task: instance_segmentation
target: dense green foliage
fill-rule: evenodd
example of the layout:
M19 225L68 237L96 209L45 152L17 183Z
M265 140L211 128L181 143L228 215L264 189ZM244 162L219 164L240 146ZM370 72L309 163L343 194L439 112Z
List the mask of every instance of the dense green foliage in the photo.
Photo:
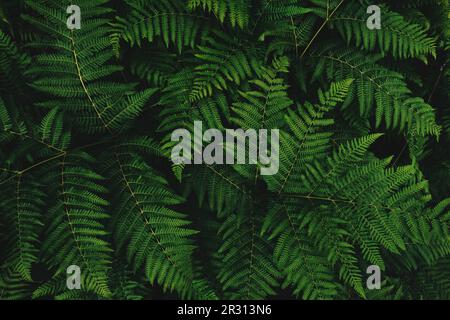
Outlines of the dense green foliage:
M327 299L450 299L450 197L449 10L448 0L381 1L382 29L370 31L366 25L368 0L342 0L2 0L0 10L0 299L134 299L166 297L192 299L263 299L276 298ZM171 132L179 127L193 130L194 120L201 120L207 128L280 129L280 166L278 174L262 176L258 165L171 165ZM74 264L82 269L82 291L66 289L66 268ZM66 8L72 3L81 6L81 30L68 30ZM381 290L367 290L367 266L378 265L382 271Z

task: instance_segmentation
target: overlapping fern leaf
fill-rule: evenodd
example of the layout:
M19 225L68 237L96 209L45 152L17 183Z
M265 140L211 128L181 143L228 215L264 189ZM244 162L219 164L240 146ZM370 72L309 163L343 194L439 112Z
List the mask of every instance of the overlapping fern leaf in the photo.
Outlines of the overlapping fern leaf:
M7 238L5 244L9 249L6 253L6 260L5 264L10 266L13 271L21 276L23 280L32 281L31 271L32 265L38 260L39 233L41 231L43 223L43 208L46 199L46 195L41 189L41 187L35 178L25 177L19 174L2 194L2 211L9 230L6 230Z
M232 1L220 0L215 1L213 0L188 0L188 8L191 9L201 8L209 12L213 12L216 17L223 23L226 17L227 17L233 27L237 25L242 28L246 27L249 22L249 16L250 4L248 0L236 0Z
M283 117L286 112L287 108L291 106L292 100L288 98L287 91L288 87L282 78L277 78L277 72L287 72L289 66L289 62L285 56L275 61L275 68L269 68L263 72L260 79L252 80L248 81L255 87L255 91L240 92L243 101L235 103L232 108L234 117L231 117L231 121L239 127L245 130L262 128L269 129L280 128L283 124Z
M19 300L26 299L30 296L31 292L30 287L30 282L25 282L20 274L15 272L10 269L3 269L0 278L0 299L5 300Z
M24 53L19 51L19 49L8 34L0 30L0 82L2 89L17 89L19 84L23 85L24 77L26 70L30 63L30 57Z
M357 98L360 115L368 117L374 110L375 118L375 127L379 127L383 120L387 128L402 130L406 128L418 135L440 135L441 128L436 122L433 108L421 98L411 96L411 91L407 86L402 75L377 64L380 57L367 55L353 50L332 46L312 53L311 57L317 62L314 73L317 76L325 74L329 77L341 80L351 78L355 80L351 89L348 104Z
M330 137L333 134L326 129L333 124L333 120L326 117L326 113L339 102L342 102L346 95L352 82L351 78L338 83L332 84L330 90L324 93L319 90L320 103L315 105L307 102L303 105L297 105L297 112L290 109L285 117L285 121L291 133L281 132L280 137L280 165L279 172L272 176L266 176L265 179L267 181L269 190L280 193L284 191L296 188L298 181L298 175L305 168L304 165L313 159L319 159L324 156L326 151L330 146Z
M152 42L159 38L162 40L166 47L174 46L180 53L184 47L194 47L202 34L207 33L207 28L203 28L208 19L205 17L189 12L187 8L179 1L170 0L166 1L162 1L150 0L152 1L127 0L126 2L129 7L129 14L125 18L121 17L117 17L117 21L114 25L115 31L112 36L113 41L117 51L121 38L132 46L136 45L141 46L143 40Z
M155 90L149 89L142 92L134 92L133 84L107 80L110 76L122 70L121 66L115 65L110 62L114 55L111 49L111 42L109 36L111 29L105 16L111 13L111 9L102 6L106 1L83 1L78 4L83 12L84 21L82 29L68 29L66 24L67 20L65 12L69 2L51 1L43 5L29 0L27 4L33 12L23 18L31 24L35 25L47 34L47 39L40 42L28 44L45 52L36 56L31 73L41 75L33 83L33 87L37 90L51 95L54 99L38 103L41 107L50 108L58 105L74 115L74 119L83 127L92 132L106 132L113 133L122 129L124 124L138 115Z
M196 248L189 237L197 232L187 227L190 223L183 214L175 211L168 207L182 203L183 199L175 194L168 188L166 180L148 165L143 158L137 154L133 145L123 144L112 149L112 157L105 163L105 170L113 183L115 192L118 196L114 206L115 210L113 220L115 242L120 253L124 249L128 260L136 270L144 268L147 279L151 283L158 283L166 290L175 290L182 294L191 289L193 278L192 251Z
M52 193L56 195L55 202L49 210L46 223L47 227L45 232L46 238L42 245L42 249L45 259L54 271L56 277L60 275L65 277L67 268L72 265L78 265L82 271L82 285L85 291L105 297L110 297L111 293L108 283L107 273L110 268L111 260L111 246L106 240L107 232L105 226L105 222L109 215L106 208L109 204L104 198L107 189L100 183L105 179L90 167L94 159L88 154L84 152L78 152L65 155L51 167L52 171L46 177L46 184L54 186Z
M275 294L274 288L278 285L278 280L280 273L271 258L270 253L273 250L268 241L259 235L260 224L255 216L251 215L243 219L236 215L231 215L223 224L220 231L223 237L223 243L219 250L223 255L223 263L218 277L223 286L223 290L227 293L231 299L262 299Z
M260 64L261 52L257 46L251 47L246 46L244 42L243 43L229 35L221 31L214 31L204 38L204 43L198 47L198 51L195 55L199 60L199 65L194 69L195 75L194 83L190 95L190 101L196 101L205 97L209 97L213 94L213 90L224 90L228 88L228 81L238 85L243 81L258 73Z
M362 47L367 50L373 51L377 46L383 54L391 53L395 58L418 58L436 54L436 46L435 39L428 35L425 28L418 24L413 24L403 18L400 14L391 11L385 7L381 9L383 13L382 18L382 29L370 30L367 26L367 7L372 4L367 1L356 1L347 4L331 18L331 24L336 27L347 42L353 41L357 47Z
M341 288L335 277L332 268L332 264L328 261L324 251L318 251L314 246L312 240L307 237L305 232L302 228L302 217L300 208L295 208L295 210L287 205L272 203L269 208L261 230L262 234L269 234L268 238L276 243L273 255L274 260L278 269L282 270L283 280L282 287L293 287L293 294L304 299L331 299L338 296Z

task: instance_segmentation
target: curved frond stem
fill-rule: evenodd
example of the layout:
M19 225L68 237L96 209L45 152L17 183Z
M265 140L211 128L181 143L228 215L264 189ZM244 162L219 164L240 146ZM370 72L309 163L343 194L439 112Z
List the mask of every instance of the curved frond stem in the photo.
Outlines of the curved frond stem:
M344 2L346 0L341 0L339 3L333 10L329 15L328 12L328 7L327 8L327 14L326 18L319 28L313 36L309 42L306 46L302 53L301 52L300 58L303 58L306 53L320 33L330 20L331 18L336 12L339 8ZM328 5L328 3L327 2L327 7Z
M101 115L99 110L96 105L89 91L88 90L87 86L82 74L81 69L78 58L78 54L76 50L75 40L73 35L75 31L71 30L71 36L69 37L71 42L72 51L74 62L77 72L77 76L83 89L85 94L94 110L98 118L102 123L105 129L107 129L110 134L113 135L113 133L111 129L105 121Z
M176 266L176 262L167 254L166 250L154 229L152 227L149 220L147 218L144 210L141 206L141 204L136 197L135 193L132 188L124 171L122 163L120 160L119 154L116 152L114 153L116 160L117 164L118 164L122 179L128 191L132 197L135 204L139 211L140 216L145 225L149 230L152 237L154 239L166 258L172 265Z

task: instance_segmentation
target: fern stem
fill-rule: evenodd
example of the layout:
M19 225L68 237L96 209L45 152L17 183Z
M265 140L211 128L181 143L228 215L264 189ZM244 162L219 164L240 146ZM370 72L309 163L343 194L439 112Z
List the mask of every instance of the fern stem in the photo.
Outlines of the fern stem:
M20 137L29 139L34 141L45 146L50 149L60 152L64 152L65 151L52 145L47 143L40 139L38 139L25 133L22 133L10 130L4 129L3 130L3 131Z
M328 16L328 7L327 10L327 17L311 39L302 53L300 57L301 58L303 58L305 54L311 46L312 44L318 36L319 34L326 25L330 19L344 2L344 0L341 0L340 2Z
M61 193L63 209L66 216L70 231L72 235L75 242L75 244L83 262L89 270L91 274L96 274L92 272L90 265L87 260L82 250L80 245L79 240L74 229L72 220L71 219L67 205L65 187L64 175L65 163L66 155L64 155L64 157L61 162Z
M99 111L88 90L85 82L83 78L80 65L79 66L78 55L76 49L75 41L73 35L74 33L72 29L70 39L71 40L72 52L77 72L78 77L82 87L97 116L102 123L105 129L112 135L114 134L105 122Z
M17 178L16 191L16 214L17 222L16 226L18 239L18 243L17 245L19 253L21 263L23 264L24 261L23 254L22 230L21 226L22 226L20 210L20 186L22 175L18 174ZM32 279L28 279L26 280L30 280Z
M300 257L304 262L305 267L308 274L313 283L313 285L319 293L319 297L323 299L320 289L311 269L310 268L306 256L300 255ZM299 248L303 247L299 238L297 230L291 216L290 215L287 207L283 204L283 207L287 217L288 217L289 225L293 231L295 240Z
M161 242L157 234L150 224L150 222L145 215L145 210L141 207L140 202L136 197L135 193L132 189L124 171L123 166L120 160L119 154L116 152L114 152L120 171L123 180L127 188L130 193L144 223L149 229L151 235L154 239L164 255L173 266L177 265L175 261L167 254L166 249Z

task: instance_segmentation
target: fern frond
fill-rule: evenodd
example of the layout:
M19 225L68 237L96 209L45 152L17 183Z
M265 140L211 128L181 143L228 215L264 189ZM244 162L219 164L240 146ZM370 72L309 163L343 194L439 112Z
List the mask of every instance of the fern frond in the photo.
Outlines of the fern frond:
M349 49L334 48L317 51L310 55L318 62L314 73L315 77L323 72L329 77L341 80L349 78L355 79L350 92L350 100L346 102L346 106L357 97L359 104L360 116L368 117L375 105L375 127L378 128L384 119L387 128L409 129L419 135L432 135L439 136L441 128L436 124L434 112L432 107L419 98L410 97L411 92L406 85L402 75L387 69L377 64L379 57L366 55Z
M36 79L33 83L33 87L42 92L47 93L57 99L39 103L41 107L52 108L56 105L61 106L73 115L82 130L90 132L106 132L113 133L120 130L124 124L136 117L153 91L150 89L142 93L133 93L133 84L119 83L106 79L121 70L121 67L110 63L113 56L109 35L108 19L103 17L112 10L102 6L102 2L83 1L77 4L81 7L85 21L81 30L69 30L66 25L65 8L61 2L52 0L42 4L31 1L26 2L35 14L23 16L27 22L40 29L47 34L47 40L40 43L30 44L46 52L36 56L36 62L30 73L36 75Z
M450 299L450 289L449 274L448 265L450 262L448 258L443 258L431 266L425 267L418 272L416 283L420 286L421 290L420 292L420 296L427 299Z
M255 90L246 92L239 92L244 101L234 103L232 109L234 116L230 120L239 127L245 130L253 128L254 129L262 128L267 129L279 128L283 125L284 115L287 109L292 104L292 100L288 98L287 91L288 87L282 78L277 78L277 72L282 72L289 66L289 62L286 57L279 59L277 69L268 68L262 74L260 79L252 80L248 81L255 87Z
M292 134L281 132L280 137L280 165L279 172L272 176L264 176L270 190L279 193L289 190L296 187L298 176L303 169L305 164L314 159L318 159L324 155L329 147L329 139L332 134L323 129L333 124L333 120L324 118L325 113L333 107L345 97L352 82L351 80L346 80L340 83L332 84L330 90L325 93L319 92L320 104L313 105L307 101L303 106L299 105L297 112L288 109L288 115L285 116L285 120Z
M63 114L56 108L47 113L40 121L39 125L30 124L25 122L15 108L7 108L0 97L0 140L4 143L19 143L20 141L21 146L16 153L12 154L10 158L3 159L5 164L9 164L7 169L11 172L21 174L26 172L42 161L42 163L55 159L63 155L69 147L71 142L71 132L64 123ZM14 162L15 170L9 169Z
M261 2L260 9L258 15L257 15L260 21L278 21L286 19L290 19L313 11L312 9L302 5L302 3L296 0L265 0Z
M180 64L182 63L175 63L176 59L177 59L176 54L172 53L166 49L153 49L135 55L131 58L130 69L131 73L141 79L146 81L151 86L162 88L165 88L171 75L177 71ZM151 55L151 59L147 58Z
M158 282L165 290L184 292L192 285L193 273L191 256L194 246L190 237L197 232L187 228L189 222L184 215L169 208L169 206L182 203L183 199L175 194L168 188L166 180L154 170L138 155L118 146L112 150L112 157L105 163L105 169L113 184L114 189L117 195L117 200L114 205L114 237L119 250L125 250L128 261L132 264L135 270L144 267L146 276L150 283Z
M4 216L8 227L6 230L6 241L5 245L8 249L5 263L10 266L12 272L19 274L25 281L32 281L31 272L32 265L38 260L39 233L42 229L43 223L42 213L46 198L46 194L42 190L42 186L37 183L34 178L18 175L5 189L1 196L3 205L1 210Z
M0 269L0 300L23 300L30 296L30 283L22 280L24 279L20 274L13 271L9 269Z
M317 21L317 17L313 16L306 16L298 25L294 24L292 20L283 21L274 23L274 27L268 27L268 30L261 34L260 39L262 40L269 39L270 43L268 48L267 55L272 54L283 55L287 53L294 53L298 56L300 48L305 47L311 39L313 35L313 29Z
M30 57L24 53L20 52L18 48L9 35L2 30L0 30L0 85L1 91L7 91L4 89L17 89L23 84L26 72L31 62Z
M382 28L378 30L370 30L367 26L367 16L366 9L370 4L367 0L360 3L356 2L349 3L341 8L331 19L331 25L337 29L348 44L354 40L356 47L362 47L367 50L372 51L378 46L383 55L389 52L395 57L403 59L412 57L416 58L429 55L436 56L436 42L434 38L428 36L426 30L420 25L411 23L403 18L400 14L390 11L386 6L381 6L382 14Z
M188 195L192 191L196 192L200 207L206 202L211 210L215 211L220 217L232 214L236 208L244 212L250 209L253 201L250 191L246 182L237 172L232 169L225 166L217 165L208 165L204 166L193 166L188 180L193 182L186 187L185 191Z
M104 226L104 219L109 217L106 208L108 203L102 196L107 190L100 184L104 178L90 168L93 158L87 154L78 152L65 155L60 162L49 168L54 169L45 179L49 186L54 186L52 191L57 197L54 205L49 211L47 223L46 238L42 245L45 259L55 270L54 275L66 274L66 268L73 264L81 268L82 285L83 289L103 297L111 297L111 292L108 286L107 273L110 267L111 261L110 255L111 249L104 237L108 234Z
M449 299L450 215L450 159L448 152L450 117L448 86L450 78L449 5L447 0L372 1L318 0L76 0L0 0L0 299L110 300L175 299L191 300L292 298L309 299ZM366 283L370 264L381 268L381 288L373 291ZM374 3L381 9L381 29L370 30L370 20L376 18L365 10ZM69 290L74 278L68 266L81 267L81 290ZM191 162L174 159L181 146L190 148ZM81 17L81 28L69 24Z
M250 9L250 0L188 0L188 8L192 10L197 8L201 8L209 12L213 12L214 14L221 23L223 23L226 17L227 17L233 27L238 26L241 28L245 28L249 24Z
M202 63L194 69L195 78L192 90L190 94L190 101L196 101L205 97L209 97L213 94L213 90L223 90L228 88L228 81L238 85L244 80L260 72L261 58L260 50L257 48L246 48L244 44L238 42L230 36L222 32L213 30L210 35L203 37L204 41L202 45L197 47L199 52L194 55Z
M128 269L128 266L124 263L118 261L114 263L109 275L109 279L110 285L112 289L112 295L115 300L143 300L145 296L149 294L149 290L140 282L137 281L141 279L135 279L132 271Z
M331 299L337 296L340 290L339 285L334 278L332 267L323 252L319 252L314 249L312 239L309 239L301 229L301 213L300 215L298 209L294 210L288 206L280 204L272 204L269 209L261 230L262 234L269 232L269 239L277 241L274 251L274 258L276 265L283 273L284 279L282 287L293 286L293 291L294 295L307 299Z
M197 42L207 31L205 24L209 20L202 16L194 14L188 11L186 7L179 1L174 0L158 1L152 0L150 1L125 1L130 9L128 13L125 17L117 17L113 26L115 30L112 36L113 43L117 55L120 41L122 38L132 46L142 46L142 40L146 40L151 43L157 38L161 38L167 48L173 45L180 54L184 47L189 47L193 48Z
M275 294L273 288L278 285L279 272L273 263L269 254L272 250L268 242L259 235L259 227L255 217L251 215L245 218L241 218L235 215L231 215L223 224L220 231L223 237L223 244L219 250L223 255L223 265L218 277L223 284L223 289L230 292L229 294L231 299L262 299Z

